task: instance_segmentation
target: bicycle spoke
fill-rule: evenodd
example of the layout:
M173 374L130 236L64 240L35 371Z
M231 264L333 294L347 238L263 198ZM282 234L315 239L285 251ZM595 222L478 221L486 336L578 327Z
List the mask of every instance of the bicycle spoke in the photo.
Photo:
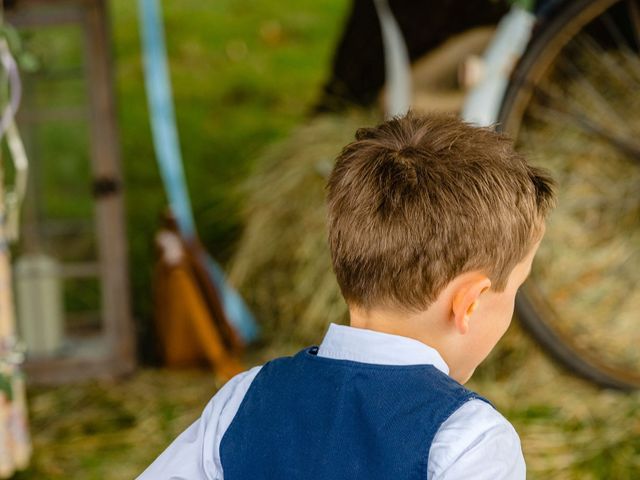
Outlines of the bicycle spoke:
M626 0L627 7L631 24L638 49L640 50L640 9L636 0Z
M555 106L570 102L567 108L563 109L553 106L546 106L539 104L532 105L530 113L536 115L538 119L544 119L559 123L570 121L582 129L585 133L594 134L598 136L634 160L640 162L640 143L630 135L623 135L616 133L605 127L603 123L590 117L581 106L557 93L552 92L550 88L544 89L537 87L536 93L541 94L554 101ZM618 121L622 123L622 118L614 114Z
M640 88L640 79L635 78L617 62L612 59L610 54L590 35L584 33L579 35L573 40L581 51L587 53L590 59L592 64L603 63L606 68L611 72L616 72L612 79L624 84L625 87L632 89Z
M590 60L587 66L592 74L606 65L608 73L615 72L614 78L624 81L624 87L636 90L639 84L604 52L601 46L592 38L585 35L579 35L565 48L569 53L562 55L556 64L555 75L562 74L567 78L562 82L565 86L565 92L546 82L541 82L533 91L547 100L547 105L535 105L537 115L541 114L555 121L571 121L578 126L586 133L597 136L636 161L640 163L640 142L636 140L637 136L629 125L628 121L600 92L576 62L585 59ZM572 92L567 92L570 85Z
M577 79L578 84L572 84L574 88L579 86L583 94L592 101L592 104L601 115L608 117L609 121L614 122L617 127L627 130L627 126L625 121L622 117L607 101L584 73L567 57L565 57L565 62L559 64L568 68L573 77ZM574 98L570 99L575 103ZM581 95L582 99L586 97ZM595 124L598 122L589 122Z
M640 79L640 60L637 54L631 50L623 35L615 22L607 11L601 18L603 24L617 45L624 59L634 74Z

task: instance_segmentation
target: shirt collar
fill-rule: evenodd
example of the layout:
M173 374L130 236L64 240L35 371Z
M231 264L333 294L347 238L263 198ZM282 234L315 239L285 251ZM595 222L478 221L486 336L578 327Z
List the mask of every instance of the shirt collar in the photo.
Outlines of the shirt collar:
M317 355L323 357L367 363L389 365L417 365L427 364L432 365L445 374L449 374L449 368L437 350L417 340L406 337L369 330L334 324L332 322L319 348Z

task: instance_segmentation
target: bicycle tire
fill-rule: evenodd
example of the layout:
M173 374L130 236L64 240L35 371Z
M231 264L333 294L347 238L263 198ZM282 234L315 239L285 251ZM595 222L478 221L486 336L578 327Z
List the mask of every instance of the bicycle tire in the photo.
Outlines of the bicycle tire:
M502 103L498 120L498 129L511 135L517 143L522 130L522 125L536 91L547 74L555 68L554 62L559 62L563 51L571 42L613 8L623 4L622 0L578 0L569 3L563 7L535 33L524 54L516 65ZM575 339L558 328L552 319L559 314L548 307L549 303L539 291L534 280L526 281L516 299L516 310L519 320L548 353L575 373L604 387L627 390L640 388L640 372L628 367L613 364L608 360L579 344Z

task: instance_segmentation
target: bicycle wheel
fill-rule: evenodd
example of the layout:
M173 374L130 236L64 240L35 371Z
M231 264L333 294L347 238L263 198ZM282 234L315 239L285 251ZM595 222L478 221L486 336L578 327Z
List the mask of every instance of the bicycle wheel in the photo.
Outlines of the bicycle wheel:
M547 230L528 281L524 284L516 300L518 317L547 350L577 373L604 386L625 389L640 388L640 330L637 326L640 305L640 117L640 0L579 0L570 3L549 21L534 37L515 70L501 108L499 127L515 139L517 147L527 153L532 162L550 169L559 184L559 204L547 222Z

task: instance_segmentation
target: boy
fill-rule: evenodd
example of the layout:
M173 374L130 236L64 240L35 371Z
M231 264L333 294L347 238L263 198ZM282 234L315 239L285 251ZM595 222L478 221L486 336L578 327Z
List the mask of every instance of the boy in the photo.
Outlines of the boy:
M506 331L513 313L515 293L528 274L544 230L545 217L554 204L553 181L544 171L527 165L505 137L446 116L421 117L411 114L356 132L356 140L342 149L328 183L328 229L333 268L350 313L350 327L331 325L320 346L308 348L292 357L278 359L234 377L211 400L200 419L185 431L139 478L146 479L461 479L525 479L525 466L518 436L510 424L486 400L462 386Z

